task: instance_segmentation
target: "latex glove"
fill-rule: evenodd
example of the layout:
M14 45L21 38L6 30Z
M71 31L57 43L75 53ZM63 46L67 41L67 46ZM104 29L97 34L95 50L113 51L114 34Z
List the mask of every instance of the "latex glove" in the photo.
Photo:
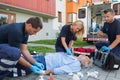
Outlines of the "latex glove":
M30 68L31 71L35 74L41 74L42 72L42 70L37 67L32 65Z
M37 62L36 61L33 65L37 67L42 70L44 69L44 65L41 63Z
M110 51L111 49L111 48L106 46L102 46L101 50L102 48L102 51Z
M72 53L70 49L69 48L65 48L66 51L68 55L72 55Z
M96 27L92 30L94 30L94 32L98 32L99 28L98 30L98 27Z

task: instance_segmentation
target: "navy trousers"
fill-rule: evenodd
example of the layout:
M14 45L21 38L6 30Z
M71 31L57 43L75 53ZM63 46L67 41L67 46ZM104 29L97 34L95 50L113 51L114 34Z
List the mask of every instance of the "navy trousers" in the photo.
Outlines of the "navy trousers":
M19 49L15 47L11 47L10 45L6 44L0 44L0 80L1 80L5 77L9 75L10 75L10 74L13 70L13 69L17 63L21 55L21 53L20 49Z

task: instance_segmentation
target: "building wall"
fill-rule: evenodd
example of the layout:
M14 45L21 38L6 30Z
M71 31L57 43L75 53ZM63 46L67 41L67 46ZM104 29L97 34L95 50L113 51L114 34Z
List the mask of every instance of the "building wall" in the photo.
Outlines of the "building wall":
M41 40L48 39L56 39L56 30L53 29L53 19L49 18L48 17L48 22L47 23L43 21L43 17L42 16L38 16L41 20L43 24L43 29L36 34L29 37L29 41ZM8 12L16 14L16 22L19 23L24 22L29 18L34 16L36 15L31 15L23 13L22 13L11 11ZM1 11L4 12L2 11L7 12L5 10L1 10L0 8L0 13Z
M66 1L64 0L56 0L56 17L53 21L53 29L57 31L56 34L58 34L60 31L62 27L62 26L66 24ZM62 14L62 22L58 22L58 12L59 10ZM57 35L55 36L57 37Z
M53 19L48 18L48 22L46 23L47 22L43 22L43 17L41 16L39 16L43 24L43 29L36 34L35 35L31 35L29 38L29 41L41 40L48 39L55 39L56 37L56 33L55 35L56 32L57 31L53 29L53 22L52 24L53 20ZM16 22L24 22L30 17L34 16L35 15L31 15L20 13L15 12L16 16Z
M69 23L68 20L68 14L70 13L74 14L72 16L74 20L72 21L75 21L75 17L78 17L74 15L77 14L77 9L83 6L88 2L91 2L91 0L78 0L78 3L74 2L74 0L72 0L70 3L70 0L66 0L66 23L68 24Z
M28 0L30 1L26 0L0 0L0 3L4 3L9 5L23 8L28 9L35 11L36 11L48 14L53 15L55 15L55 8L56 10L55 5L55 0Z
M25 22L28 18L35 16L41 17L40 18L42 21L43 25L43 29L35 35L33 35L29 37L29 41L41 40L46 39L56 39L56 35L57 31L55 28L56 28L57 23L57 19L58 18L54 19L54 16L56 16L56 11L55 11L56 9L55 0L28 0L30 1L24 0L25 1L21 0L20 1L18 0L0 0L0 3L4 3L5 5L6 6L2 5L0 8L0 12L3 12L12 13L16 15L16 21L17 23L21 22ZM15 6L17 6L17 8L21 10L24 9L23 11L15 10L14 9ZM43 19L44 18L45 18L49 21L48 22L44 22ZM39 6L37 5L41 5L41 8L40 9L35 7ZM49 3L44 3L47 1L49 1ZM7 8L6 5L6 4L9 4ZM11 6L11 4L13 6L13 10ZM29 9L31 9L30 11L30 15L29 13ZM35 13L37 12L35 11L40 11L40 14L39 12ZM27 10L25 9L26 7L27 9ZM33 13L31 11L32 9ZM45 14L50 14L48 15L47 15ZM9 8L10 5L10 10ZM6 9L8 8L9 10ZM51 15L52 16L48 16L50 15ZM33 9L32 7L33 5ZM41 14L42 12L42 16ZM54 21L55 19L56 21ZM56 25L54 25L55 23ZM42 1L44 2L41 2ZM22 7L24 8L21 8Z

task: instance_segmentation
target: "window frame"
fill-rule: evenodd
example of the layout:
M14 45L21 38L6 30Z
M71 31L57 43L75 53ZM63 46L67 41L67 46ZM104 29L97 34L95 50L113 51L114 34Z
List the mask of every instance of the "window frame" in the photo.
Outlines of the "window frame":
M80 9L78 9L78 16L77 17L78 17L78 19L85 18L86 17L86 9L85 8L80 8ZM79 10L84 10L84 13L81 11L82 14L80 15L80 11ZM82 15L82 16L81 16Z
M71 23L77 20L77 13L71 13L73 12L69 13L68 13L68 23ZM71 19L69 19L70 18L69 15L71 15ZM75 17L74 18L74 16L75 16ZM75 19L75 20L74 21L74 19Z
M0 10L0 14L4 14L8 16L8 23L6 24L8 24L15 22L16 22L16 14L7 12L1 12ZM13 22L12 22L11 17L12 19L12 15L14 17Z
M58 22L62 22L62 12L60 11L58 11Z
M120 15L120 3L116 3L118 4L113 4L113 10L115 11L115 15Z
M42 19L44 23L48 23L49 22L48 19L49 18L43 17L42 18Z

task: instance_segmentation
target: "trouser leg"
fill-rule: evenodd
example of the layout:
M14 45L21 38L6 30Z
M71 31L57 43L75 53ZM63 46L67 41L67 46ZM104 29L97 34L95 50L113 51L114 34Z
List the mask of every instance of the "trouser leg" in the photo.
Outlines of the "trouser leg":
M97 49L100 50L102 46L109 46L110 44L110 42L108 41L104 42L97 42L94 44Z
M21 55L21 52L18 48L12 47L7 44L0 44L0 80L1 80L5 77L9 75L12 76L12 74L10 74L18 61Z

